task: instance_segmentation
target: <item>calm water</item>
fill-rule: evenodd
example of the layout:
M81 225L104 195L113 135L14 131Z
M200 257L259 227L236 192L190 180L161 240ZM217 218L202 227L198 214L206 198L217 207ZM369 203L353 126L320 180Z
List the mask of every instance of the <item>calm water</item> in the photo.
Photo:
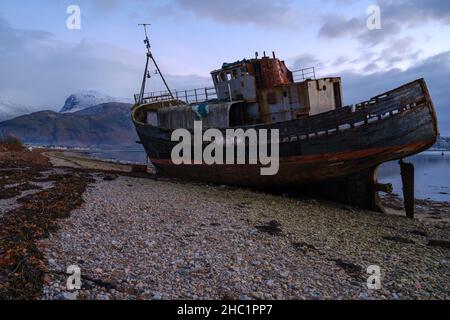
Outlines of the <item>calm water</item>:
M415 166L415 194L417 199L430 199L438 201L445 201L450 202L450 152L445 152L443 157L441 152L426 152L404 160L413 163ZM398 162L391 162L381 166L379 170L379 180L386 183L392 183L394 187L394 192L402 196L402 186L400 172L400 167Z
M104 160L117 161L131 163L147 163L147 157L145 151L142 149L104 149L106 150L83 151L81 152L87 154L91 157Z
M416 198L421 199L430 199L438 201L446 201L450 202L450 152L445 152L444 156L439 152L426 152L407 159L408 162L414 163L415 167L415 188ZM147 159L146 155L143 149L130 149L124 150L119 149L115 150L99 150L87 152L90 156L101 159L137 163L146 163ZM400 172L400 168L398 162L390 162L381 166L379 170L379 181L393 184L395 193L402 196L402 186Z

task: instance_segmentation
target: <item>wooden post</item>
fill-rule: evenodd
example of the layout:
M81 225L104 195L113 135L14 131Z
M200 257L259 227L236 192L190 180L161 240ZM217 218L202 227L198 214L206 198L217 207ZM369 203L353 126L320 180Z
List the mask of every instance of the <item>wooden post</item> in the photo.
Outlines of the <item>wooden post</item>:
M405 163L402 159L399 163L401 168L401 172L403 188L404 203L406 214L408 218L414 219L415 207L414 183L414 165L411 163Z

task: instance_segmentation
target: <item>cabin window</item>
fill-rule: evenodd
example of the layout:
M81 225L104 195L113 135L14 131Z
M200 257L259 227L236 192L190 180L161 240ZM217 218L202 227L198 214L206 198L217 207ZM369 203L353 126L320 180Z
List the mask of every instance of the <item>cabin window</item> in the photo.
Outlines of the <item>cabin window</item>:
M220 83L220 79L219 74L215 74L214 77L215 82L216 84Z
M233 79L237 79L238 78L237 71L235 68L232 72L232 77Z
M231 81L232 77L231 73L229 71L228 73L227 71L226 76L227 81Z
M222 82L227 80L226 79L225 73L222 72L220 75L221 80Z

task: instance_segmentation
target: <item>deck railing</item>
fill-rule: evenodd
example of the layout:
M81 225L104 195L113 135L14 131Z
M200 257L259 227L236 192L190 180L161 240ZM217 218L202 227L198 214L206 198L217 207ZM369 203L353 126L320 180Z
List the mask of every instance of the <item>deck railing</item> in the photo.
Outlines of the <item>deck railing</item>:
M182 101L188 104L206 102L218 99L216 91L214 87L205 87L207 88L202 88L186 90L180 90L182 91L174 90L172 92L172 97L168 91L158 91L144 94L142 101L139 101L140 95L138 94L135 95L135 102L144 104L163 101L173 100L173 99Z
M301 69L293 71L292 70L294 81L295 83L304 81L308 79L316 79L316 76L315 67L310 67L308 68Z
M215 87L207 87L203 88L184 90L172 90L173 99L168 91L157 91L144 94L141 102L139 93L135 95L135 102L145 104L154 102L167 101L174 99L182 101L188 104L206 102L218 99L217 93ZM293 71L294 82L300 82L309 79L316 79L315 67L311 67Z

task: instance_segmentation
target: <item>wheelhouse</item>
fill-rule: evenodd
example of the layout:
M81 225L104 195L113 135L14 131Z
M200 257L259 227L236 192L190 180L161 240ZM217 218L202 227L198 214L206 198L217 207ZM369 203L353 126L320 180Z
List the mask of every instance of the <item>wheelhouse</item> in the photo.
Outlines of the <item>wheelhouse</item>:
M152 93L144 95L143 102L147 114L139 117L143 122L156 126L171 128L181 127L192 128L194 120L202 120L212 127L230 127L260 124L268 124L292 120L310 116L338 109L343 107L341 78L335 77L316 79L315 67L291 71L286 66L285 62L277 59L274 52L271 58L265 54L262 58L246 59L232 63L224 63L220 69L211 72L214 87L190 90Z

